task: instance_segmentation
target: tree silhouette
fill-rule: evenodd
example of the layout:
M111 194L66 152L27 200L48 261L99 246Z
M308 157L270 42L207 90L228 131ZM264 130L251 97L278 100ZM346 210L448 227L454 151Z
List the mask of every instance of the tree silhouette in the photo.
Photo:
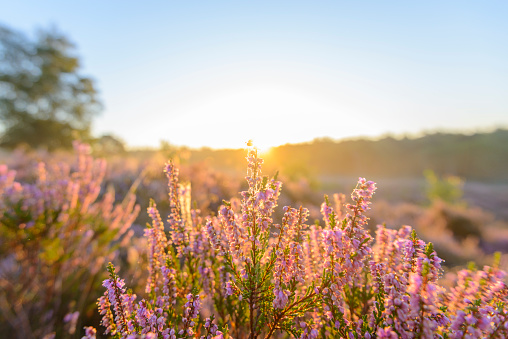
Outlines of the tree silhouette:
M39 31L36 38L32 40L21 33L12 30L0 24L0 115L2 122L2 132L0 138L0 146L13 147L23 143L33 147L43 146L50 149L71 147L73 138L87 139L89 133L91 118L102 109L92 79L79 74L79 58L71 54L74 46L64 35L53 29Z

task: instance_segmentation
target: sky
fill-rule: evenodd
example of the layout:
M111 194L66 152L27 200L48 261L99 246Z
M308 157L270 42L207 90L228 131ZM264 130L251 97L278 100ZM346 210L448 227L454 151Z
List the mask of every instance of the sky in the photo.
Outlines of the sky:
M74 42L82 64L80 73L93 78L104 106L102 113L93 120L93 130L96 135L113 134L132 147L158 147L161 141L193 147L240 148L251 138L259 148L308 141L321 137L340 138L414 135L431 131L473 132L508 126L508 1L238 1L23 1L0 0L0 22L32 36L37 29L56 28Z

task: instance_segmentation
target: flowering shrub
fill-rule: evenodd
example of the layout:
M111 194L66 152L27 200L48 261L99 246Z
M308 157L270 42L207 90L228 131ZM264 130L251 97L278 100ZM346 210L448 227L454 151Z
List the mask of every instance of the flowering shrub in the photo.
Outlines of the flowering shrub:
M64 163L55 164L40 162L28 177L33 177L35 181L16 181L16 172L5 165L0 165L0 309L0 333L16 335L20 338L63 336L74 333L80 317L93 306L97 291L100 287L100 281L105 278L101 268L105 262L115 260L118 255L118 248L125 246L131 236L129 228L139 212L133 195L127 196L122 203L114 203L114 192L110 190L99 198L105 171L105 161L95 160L89 155L89 146L75 143L76 162L72 167Z
M360 178L349 203L337 196L335 209L326 197L321 207L324 224L307 225L308 209L284 207L281 223L276 223L272 218L281 190L281 181L261 175L262 162L254 148L248 151L247 190L241 193L241 199L223 203L216 215L203 217L199 210L191 209L189 185L179 183L179 171L170 161L164 169L168 178L170 209L167 233L155 203L151 203L147 211L153 223L145 230L148 246L148 277L142 299L127 288L112 264L108 265L109 278L102 284L107 290L98 302L104 333L116 338L220 338L230 336L236 338L267 338L288 335L303 338L333 337L348 338L506 338L508 334L508 289L497 263L480 271L471 268L460 272L455 287L447 291L438 285L442 261L434 251L432 243L425 244L408 225L394 231L378 225L374 240L365 229L368 219L365 215L376 187L373 182ZM88 326L85 337L94 338L97 332Z
M469 262L474 261L478 266L490 265L493 261L493 254L498 251L502 253L501 266L505 271L508 267L508 223L495 217L484 209L474 206L467 207L461 206L455 206L439 201L434 202L431 206L426 207L409 203L394 204L378 199L370 211L369 229L373 233L378 222L386 223L386 227L394 229L402 225L411 225L421 239L433 243L434 248L441 258L445 260L444 265L445 269L465 268Z

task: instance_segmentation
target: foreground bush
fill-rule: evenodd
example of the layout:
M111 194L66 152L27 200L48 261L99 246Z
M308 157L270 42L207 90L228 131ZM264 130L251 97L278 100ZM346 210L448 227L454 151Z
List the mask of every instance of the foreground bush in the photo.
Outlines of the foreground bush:
M105 333L117 338L175 338L204 337L265 338L289 335L302 338L332 337L343 338L506 338L508 334L508 289L497 263L480 271L470 269L459 272L455 288L446 291L438 285L442 261L435 252L431 243L425 244L408 225L397 231L378 226L375 243L365 228L368 219L365 215L376 187L374 183L361 178L351 196L352 202L333 208L327 198L321 207L324 224L306 225L308 211L304 208L283 207L284 215L279 225L271 219L282 187L278 180L260 175L262 161L254 148L248 152L247 191L241 192L241 199L223 203L216 216L202 217L199 210L191 209L190 186L179 183L178 170L171 162L164 168L169 181L170 214L168 220L170 232L166 233L162 220L154 202L148 209L153 224L144 232L148 240L148 278L143 298L138 298L117 274L113 265L108 266L110 277L102 283L107 290L98 302ZM86 338L96 337L96 330L88 326Z
M108 191L99 199L105 171L105 161L95 160L89 155L89 146L75 143L76 161L72 167L64 163L54 164L41 162L25 177L32 177L33 181L17 181L16 172L0 164L0 333L19 338L42 338L61 337L74 334L77 325L94 304L101 280L106 277L102 271L103 264L117 258L122 241L126 242L132 234L127 231L140 210L135 204L135 197L129 194L121 204L115 203L114 191Z

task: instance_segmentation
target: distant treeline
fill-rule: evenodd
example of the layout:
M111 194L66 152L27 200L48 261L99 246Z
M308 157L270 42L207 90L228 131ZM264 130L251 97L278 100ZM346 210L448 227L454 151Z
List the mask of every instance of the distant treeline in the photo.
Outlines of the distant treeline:
M339 141L328 139L317 139L310 143L285 145L274 148L265 156L267 164L271 169L278 169L287 174L298 172L302 175L306 172L316 175L370 176L383 177L421 177L424 170L431 169L438 175L455 175L470 180L486 180L491 181L508 180L508 130L499 129L489 133L479 133L471 135L443 133L430 134L419 138L408 138L398 139L387 137L377 140L367 140L363 139ZM244 150L219 150L203 149L191 152L190 162L208 159L211 166L225 170L242 170L244 166Z

